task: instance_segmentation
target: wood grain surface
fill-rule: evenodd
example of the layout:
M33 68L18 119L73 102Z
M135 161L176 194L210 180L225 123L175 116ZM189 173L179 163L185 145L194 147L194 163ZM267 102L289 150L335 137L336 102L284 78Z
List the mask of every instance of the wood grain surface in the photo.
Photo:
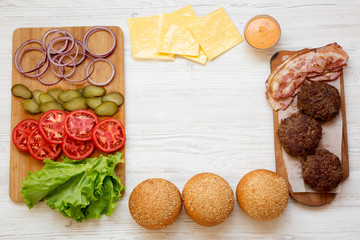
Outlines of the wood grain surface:
M280 140L277 133L279 126L279 122L278 111L273 111L274 137L275 158L276 164L276 171L288 181L289 191L291 196L297 201L303 204L311 206L321 206L330 203L335 197L337 193L323 193L301 192L293 192L291 185L288 180L287 170L285 164L283 157L283 149L281 145ZM342 128L341 151L341 158L343 170L343 182L349 175L349 168L348 145L347 135L346 114L345 98L344 85L344 81L343 74L341 74L340 79L341 110L342 120ZM270 66L271 72L279 65L289 56L298 52L299 51L281 51L274 54L271 59Z
M20 191L22 186L22 180L27 176L29 171L33 172L39 170L43 167L44 163L36 160L27 152L19 151L11 140L10 147L10 162L9 185L9 194L12 201L19 202L23 201ZM111 26L110 28L114 33L117 39L117 46L115 52L106 59L111 61L116 69L114 79L105 87L108 92L118 91L124 95L124 69L123 46L123 35L122 30L118 27ZM12 63L12 85L19 84L23 84L28 87L31 91L38 89L45 92L49 89L56 88L60 88L64 90L82 88L90 84L87 80L80 83L73 83L63 80L54 85L48 86L44 85L35 78L30 78L25 76L18 71ZM19 28L14 31L13 35L12 58L14 62L14 53L24 42L30 39L34 39L41 40L44 33L52 28ZM94 53L104 53L111 49L113 45L113 40L109 33L105 31L99 31L90 36L88 42L88 49ZM30 118L38 120L42 114L33 115L25 111L22 106L22 99L12 96L11 99L11 130L21 121L25 119ZM95 69L90 78L96 82L105 82L111 75L111 68L107 63L98 61L95 64ZM44 56L41 52L31 51L26 53L21 63L22 69L25 70L33 69L36 65ZM73 34L74 38L82 41L85 33L91 27L60 27L60 29L66 30ZM69 78L75 80L85 78L85 67L90 63L90 59L86 58L84 62L77 67L74 74ZM120 120L125 125L125 105L124 103L113 117ZM121 178L125 185L125 164L119 164L116 168L117 175ZM40 78L46 81L51 82L57 79L49 70ZM97 150L95 150L90 157L97 157L99 154L108 155ZM29 44L24 49L31 47L39 47L39 44ZM120 151L125 154L125 146ZM99 121L105 119L105 117L99 117ZM48 36L47 42L50 40Z
M2 216L0 220L0 239L169 239L235 239L277 239L281 240L356 239L360 236L360 113L359 108L360 94L360 50L359 46L360 4L358 0L339 1L335 0L320 1L310 0L297 1L279 0L270 1L258 0L229 0L217 1L195 0L189 1L169 0L165 1L153 0L114 0L100 1L96 0L58 1L28 0L0 0L0 7L0 165L0 203ZM12 33L16 28L37 27L91 26L120 26L124 34L125 93L126 111L126 192L111 216L79 223L52 210L44 203L40 203L30 210L22 203L14 203L9 197L9 169L10 159L11 105ZM250 171L261 168L275 171L274 150L274 134L272 110L265 97L265 82L270 72L269 62L273 54L283 49L294 50L322 46L335 41L349 54L348 66L344 70L344 85L346 101L350 175L343 185L341 191L331 203L320 207L312 207L301 204L290 197L287 208L282 216L270 222L259 222L250 218L235 204L233 213L225 222L215 227L205 228L193 222L183 210L175 223L165 230L151 231L140 227L132 218L128 209L128 199L135 186L145 179L159 176L172 182L182 191L184 184L194 175L201 172L213 172L223 177L235 191L240 178ZM245 41L203 66L178 57L172 62L134 60L131 54L130 36L127 24L128 18L170 13L189 4L193 5L196 15L203 17L222 6L242 35L247 21L257 14L267 14L273 16L280 23L282 36L278 44L270 50L256 52Z

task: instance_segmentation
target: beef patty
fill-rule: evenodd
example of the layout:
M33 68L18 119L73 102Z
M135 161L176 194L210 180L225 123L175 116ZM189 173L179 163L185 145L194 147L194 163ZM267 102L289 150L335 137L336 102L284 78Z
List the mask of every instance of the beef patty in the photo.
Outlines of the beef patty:
M320 141L322 137L322 128L321 124L314 119L310 117L300 113L296 113L287 118L282 120L277 132L281 143L284 148L290 155L295 156L300 156L304 157L310 154L313 154Z
M312 187L315 191L324 192L328 192L332 190L338 186L341 182L343 177L343 171L341 163L338 157L333 154L327 150L323 149L321 150L317 150L314 155L307 156L302 168L304 181Z
M326 122L331 120L338 114L340 109L341 101L340 95L338 89L326 83L322 82L308 82L302 86L297 99L297 106L300 111L309 116L312 117L321 122Z

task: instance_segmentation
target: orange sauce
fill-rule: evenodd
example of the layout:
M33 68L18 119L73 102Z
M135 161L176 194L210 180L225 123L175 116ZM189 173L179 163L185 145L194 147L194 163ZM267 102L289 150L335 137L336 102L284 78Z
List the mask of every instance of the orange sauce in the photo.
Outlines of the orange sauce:
M276 20L268 16L258 16L250 20L246 26L245 31L245 38L250 45L256 48L261 49L265 49L271 47L277 43L280 37L280 27Z

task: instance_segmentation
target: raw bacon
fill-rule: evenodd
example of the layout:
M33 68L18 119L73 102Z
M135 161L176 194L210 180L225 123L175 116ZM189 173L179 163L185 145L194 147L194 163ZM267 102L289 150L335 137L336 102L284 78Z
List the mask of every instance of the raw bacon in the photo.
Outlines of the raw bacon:
M307 79L311 81L331 81L336 79L341 75L342 71L337 71L339 72L329 72L322 75L318 75L313 77L308 77Z
M274 110L285 109L292 101L301 86L307 77L313 81L328 81L336 79L342 72L342 67L346 64L348 57L347 53L336 42L319 48L309 49L305 49L289 57L280 65L272 71L265 84L267 89L266 96L269 102Z

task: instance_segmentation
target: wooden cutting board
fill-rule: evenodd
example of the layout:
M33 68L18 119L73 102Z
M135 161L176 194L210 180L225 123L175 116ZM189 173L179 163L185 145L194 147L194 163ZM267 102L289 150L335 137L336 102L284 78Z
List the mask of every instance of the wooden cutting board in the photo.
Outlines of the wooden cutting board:
M277 135L277 132L279 125L278 111L273 111L274 138L275 152L276 168L277 173L284 177L287 181L290 194L295 200L303 204L311 206L321 206L330 203L335 197L337 193L315 193L311 192L294 193L290 184L289 184L287 172L283 157L283 149L280 143L280 141ZM349 167L348 144L347 136L346 113L345 102L344 85L344 81L343 74L341 74L340 79L341 110L342 120L342 135L341 158L344 173L343 178L343 182L349 175ZM289 56L297 52L298 51L281 51L274 54L271 59L270 63L271 71L283 62Z
M20 28L15 30L13 34L12 62L12 85L20 83L26 85L31 91L38 89L46 92L50 88L60 88L64 90L80 88L91 84L87 81L77 84L63 80L52 86L46 86L42 84L36 79L26 77L15 69L14 64L14 53L22 43L30 39L36 39L41 41L43 34L51 28ZM11 140L10 149L10 166L9 195L12 201L19 202L23 201L20 191L22 186L22 180L25 179L29 171L33 172L39 170L43 167L44 163L36 160L31 157L29 153L18 150ZM121 28L114 26L109 26L117 38L117 46L115 52L107 58L113 63L115 70L115 75L112 81L105 87L108 92L116 91L121 93L125 98L124 79L124 49L123 34ZM113 40L108 32L103 31L99 31L90 36L88 43L89 50L95 53L105 53L113 46ZM11 131L21 121L25 119L30 118L38 120L42 114L32 115L26 112L22 107L22 99L12 96L11 101ZM111 67L104 62L97 61L96 69L91 77L94 81L102 79L108 79L111 75ZM43 58L40 52L33 51L29 51L24 57L22 64L24 70L33 68L39 60ZM85 32L92 27L60 27L70 32L74 35L75 39L82 41ZM85 67L90 60L86 59L76 70L70 79L81 79L85 74ZM125 105L124 103L113 117L121 121L125 127ZM125 164L118 164L115 171L125 185ZM51 74L50 68L42 79L56 79ZM90 156L96 157L101 154L108 155L97 150ZM120 151L125 154L125 146ZM100 122L105 117L99 117ZM38 47L41 45L28 45Z

